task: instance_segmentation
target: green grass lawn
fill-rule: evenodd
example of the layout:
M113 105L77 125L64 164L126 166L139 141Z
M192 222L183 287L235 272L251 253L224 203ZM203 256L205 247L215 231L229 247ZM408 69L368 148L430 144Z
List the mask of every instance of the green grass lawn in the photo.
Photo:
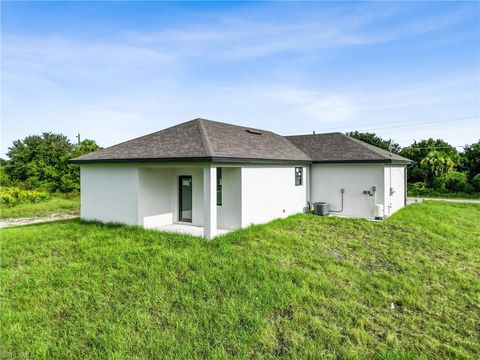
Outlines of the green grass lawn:
M0 212L0 218L11 218L34 217L38 217L47 216L53 214L62 214L74 211L79 211L80 207L79 197L64 198L62 197L53 197L48 200L37 203L23 203L15 206L9 207L2 206Z
M149 231L138 228L69 220L0 230L2 298L0 316L1 326L0 347L3 354L20 354L44 358L239 358L385 358L478 358L480 354L480 205L426 202L408 206L384 222L298 215L231 233L210 242L195 237Z

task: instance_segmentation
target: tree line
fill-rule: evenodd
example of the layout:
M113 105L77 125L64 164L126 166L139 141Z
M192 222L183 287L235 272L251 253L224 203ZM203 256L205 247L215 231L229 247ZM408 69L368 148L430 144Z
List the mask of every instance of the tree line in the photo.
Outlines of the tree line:
M69 162L70 159L93 151L101 149L94 140L86 139L74 145L65 135L46 132L39 135L28 136L22 140L15 140L7 152L8 160L1 159L0 170L0 185L7 187L17 187L23 189L38 189L53 192L67 193L79 191L80 185L80 173L79 166Z
M32 135L20 140L15 140L7 152L8 160L1 159L0 166L0 185L10 187L14 186L23 189L38 189L54 192L66 193L79 191L80 185L80 174L78 165L70 163L70 159L102 148L93 140L88 139L76 144L72 143L66 135L46 132L40 135ZM414 142L409 146L403 148L398 144L390 140L383 139L374 133L353 131L346 134L350 136L413 160L415 162L408 170L408 178L410 190L418 193L431 191L444 192L460 192L465 193L480 192L480 142L464 146L462 151L458 151L455 147L440 139L428 139Z
M441 193L456 192L467 193L480 192L480 141L463 146L463 151L459 151L453 146L441 139L435 139L431 138L419 141L415 141L409 146L403 148L398 144L390 140L383 139L374 133L353 131L345 133L350 136L407 158L413 160L414 164L407 169L409 189L420 194L435 191Z

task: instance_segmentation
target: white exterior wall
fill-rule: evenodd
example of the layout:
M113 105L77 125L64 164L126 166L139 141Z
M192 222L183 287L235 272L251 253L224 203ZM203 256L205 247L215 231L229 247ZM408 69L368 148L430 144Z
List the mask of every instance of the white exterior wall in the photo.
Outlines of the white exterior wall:
M222 167L222 206L217 206L217 224L219 229L231 229L243 227L253 223L264 223L276 218L284 217L304 211L308 199L313 202L322 201L329 203L331 210L338 210L341 206L341 188L345 188L344 201L344 211L338 215L374 218L374 197L363 194L363 190L370 190L376 185L376 203L384 206L384 213L387 217L404 206L404 166L379 164L314 164L309 168L303 165L303 185L295 186L295 165L256 165L248 164L228 165L216 164L213 166ZM204 182L203 165L154 166L108 165L93 164L81 166L81 219L115 222L148 227L157 227L178 222L178 177L182 175L192 175L192 225L204 226ZM394 191L390 197L390 186Z
M175 185L175 178L173 169L169 168L139 168L139 224L147 228L162 226L172 224L176 219L174 211L175 197L176 192Z
M330 205L330 210L341 210L341 189L345 188L344 199L344 212L335 214L346 216L374 218L374 196L362 194L364 190L372 191L372 186L376 186L376 203L384 206L384 164L311 164L311 202L326 202Z
M178 222L178 175L192 175L192 225L203 226L203 170L202 166L192 167L149 167L126 165L81 165L81 218L88 220L97 220L105 222L116 222L131 225L140 225L151 228L170 224Z
M204 197L203 180L203 166L179 166L173 167L148 165L150 166L114 165L93 165L81 165L81 218L88 220L97 220L105 222L117 222L132 225L139 225L149 228L158 227L178 222L179 202L178 187L178 178L182 175L192 176L192 225L199 226L204 226L204 216L203 201ZM223 188L222 206L216 206L218 219L218 228L225 229L232 229L241 227L241 167L222 167Z
M217 220L218 228L225 229L231 229L240 228L242 225L242 204L241 169L240 167L222 167L222 205L217 207Z
M306 205L307 187L307 183L306 178L307 174L305 165L303 168L303 184L300 186L295 186L295 165L288 166L276 165L242 165L241 174L241 179L242 227L252 224L264 223L276 218L285 217L297 213L303 212Z
M400 209L405 205L405 165L385 165L384 169L385 187L385 215L388 216ZM391 193L390 188L392 191Z
M98 220L104 222L117 222L132 225L138 225L138 169L135 167L122 167L103 165L81 165L81 218L87 220Z

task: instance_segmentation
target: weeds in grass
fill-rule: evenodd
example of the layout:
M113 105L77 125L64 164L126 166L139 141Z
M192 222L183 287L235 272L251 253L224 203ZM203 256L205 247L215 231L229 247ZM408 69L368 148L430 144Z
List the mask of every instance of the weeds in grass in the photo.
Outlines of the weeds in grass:
M77 211L79 211L80 207L78 193L75 197L71 195L67 197L54 196L52 195L49 199L35 203L21 203L17 205L9 207L0 206L0 218L10 218L33 217L38 217L47 216L53 214L62 214Z
M60 358L256 358L368 358L391 359L432 358L478 358L480 351L478 332L480 313L478 304L480 264L480 205L425 202L409 206L381 223L358 220L298 215L230 233L209 242L191 236L150 231L139 228L71 220L1 230L1 273L2 295L0 318L2 328L1 351L32 354L37 357Z

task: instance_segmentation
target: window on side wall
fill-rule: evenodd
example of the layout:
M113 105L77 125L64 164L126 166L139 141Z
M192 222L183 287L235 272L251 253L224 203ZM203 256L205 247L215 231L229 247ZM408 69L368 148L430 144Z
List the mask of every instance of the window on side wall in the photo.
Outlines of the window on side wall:
M216 176L217 178L217 202L216 200L217 206L222 206L222 168L217 168Z
M299 186L303 185L303 168L301 167L295 167L295 186Z

